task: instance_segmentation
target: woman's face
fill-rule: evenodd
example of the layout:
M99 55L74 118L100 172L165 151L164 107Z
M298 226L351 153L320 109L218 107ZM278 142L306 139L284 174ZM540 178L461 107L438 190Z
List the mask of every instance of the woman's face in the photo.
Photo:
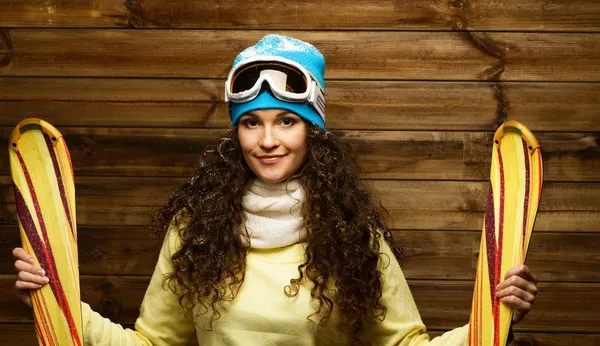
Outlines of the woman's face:
M238 135L244 158L248 166L258 178L266 182L281 182L293 175L299 170L307 150L307 131L305 122L296 114L286 110L278 109L264 109L246 113L239 119Z

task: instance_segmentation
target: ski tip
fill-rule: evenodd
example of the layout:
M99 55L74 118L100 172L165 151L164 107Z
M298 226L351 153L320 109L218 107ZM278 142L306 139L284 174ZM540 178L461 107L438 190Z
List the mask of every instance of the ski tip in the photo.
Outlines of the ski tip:
M10 136L9 141L9 148L13 150L17 150L18 146L18 142L22 134L28 131L36 130L44 132L55 143L62 135L54 126L47 122L41 119L37 118L27 118L18 123L13 130Z
M522 137L522 138L527 144L530 150L532 151L539 148L540 146L537 140L533 134L525 125L518 121L514 120L510 120L503 123L497 130L494 136L494 142L498 143L506 133L516 133Z

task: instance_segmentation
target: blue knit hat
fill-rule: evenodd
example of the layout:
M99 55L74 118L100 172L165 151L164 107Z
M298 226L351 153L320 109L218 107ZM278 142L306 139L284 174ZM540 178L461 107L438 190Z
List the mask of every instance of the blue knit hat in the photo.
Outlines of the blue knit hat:
M246 60L258 57L264 58L273 57L285 58L298 63L308 70L325 90L324 74L325 68L325 60L322 54L312 45L306 42L290 37L272 34L264 37L255 45L248 48L243 51L235 58L232 69L245 62ZM324 119L310 103L293 103L280 100L273 96L269 88L265 88L256 98L244 103L237 103L229 102L229 108L230 118L233 126L237 125L237 123L242 115L253 110L274 108L288 110L298 115L304 119L325 129Z

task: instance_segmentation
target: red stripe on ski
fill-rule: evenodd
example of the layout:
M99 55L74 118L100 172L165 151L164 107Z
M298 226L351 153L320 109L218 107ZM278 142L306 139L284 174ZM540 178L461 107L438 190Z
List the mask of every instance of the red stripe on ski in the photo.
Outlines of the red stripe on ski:
M499 222L498 243L495 266L495 275L494 288L500 283L500 261L502 257L503 237L503 230L505 195L505 182L502 157L500 149L498 146L498 157L500 176L500 195L499 218ZM494 346L500 346L499 338L500 318L500 302L498 297L494 293L496 290L492 291L493 305L494 310L493 314L494 318Z
M72 235L75 240L77 239L74 231L74 226L71 217L71 215L67 201L64 183L58 162L55 150L48 135L44 134L44 138L49 152L51 157L55 174L61 197L62 204L64 208L68 221L70 230Z
M32 294L35 303L38 309L39 314L42 321L42 325L45 331L45 334L48 338L48 342L52 345L57 345L58 341L54 332L54 328L52 324L52 321L47 319L43 312L45 311L49 311L41 293L39 294Z
M39 335L44 335L40 333L42 332L41 331L38 324L39 324L36 319L35 326L36 334ZM46 346L46 344L43 338L44 337L39 337L38 339L40 342L42 346Z
M48 341L50 342L52 346L57 345L55 346L60 346L58 340L58 338L55 332L55 329L52 323L52 320L53 319L49 318L44 320L48 321L46 323L48 328L50 332L49 336L52 338ZM41 302L43 306L43 311L50 311L42 294L39 294L39 299Z
M488 196L485 217L485 235L488 269L490 287L489 288L493 298L495 290L494 282L495 280L495 265L494 267L496 252L495 219L493 189L491 182L488 189Z
M45 319L42 313L40 313L39 319L35 314L34 316L34 320L36 328L39 331L37 335L41 337L38 338L45 346L44 337L45 336L51 337L50 333L48 329L48 325L45 323ZM41 307L38 300L32 292L31 296L32 304L36 307L38 312L42 312ZM40 326L44 328L45 333L41 333L41 331Z
M525 252L526 246L525 248L526 243L528 214L529 203L530 185L530 165L528 147L527 143L523 140L522 140L525 162L525 190L524 203L523 226L522 240L523 248L523 253Z
M542 186L541 181L542 183L542 173L543 175L542 168L542 161L541 152L540 148L536 148L533 150L537 151L538 159L538 181L540 182L538 192L538 202L541 195L542 190Z
M27 168L23 159L19 151L16 151L21 167L24 173L34 206L40 227L44 243L40 240L39 236L34 238L39 242L37 248L44 251L37 254L38 259L45 257L46 266L46 271L50 280L49 284L66 319L73 337L77 345L81 345L76 327L66 298L65 293L59 278L52 252L47 249L46 244L50 244L45 225L33 184ZM25 221L29 226L29 233L37 233L34 222L22 196L16 185L14 185L18 208L24 211L24 215L30 219ZM35 247L32 242L32 246L35 252ZM19 217L21 220L21 214L19 211Z

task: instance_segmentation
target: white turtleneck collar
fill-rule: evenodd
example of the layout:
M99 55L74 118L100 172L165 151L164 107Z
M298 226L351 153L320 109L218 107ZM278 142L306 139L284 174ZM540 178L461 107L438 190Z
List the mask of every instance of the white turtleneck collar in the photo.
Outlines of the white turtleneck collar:
M259 249L279 248L302 242L306 239L306 230L302 210L305 199L305 193L299 182L295 180L279 183L269 183L256 179L249 187L242 199L242 203L244 210L245 221L241 226L242 238L246 246ZM250 243L247 243L245 230L247 230Z

